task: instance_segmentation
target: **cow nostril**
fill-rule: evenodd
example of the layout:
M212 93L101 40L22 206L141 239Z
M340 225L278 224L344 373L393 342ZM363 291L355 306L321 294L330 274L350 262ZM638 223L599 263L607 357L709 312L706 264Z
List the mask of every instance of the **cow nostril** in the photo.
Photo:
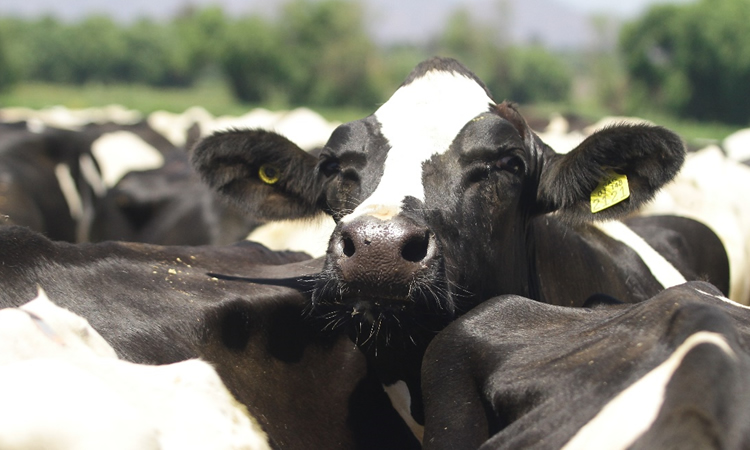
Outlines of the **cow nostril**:
M401 256L406 260L412 262L421 262L427 255L429 244L429 233L425 232L423 235L410 238L403 247L401 251Z
M355 247L354 243L352 239L348 237L345 237L342 239L343 243L343 254L348 257L352 257L355 253Z

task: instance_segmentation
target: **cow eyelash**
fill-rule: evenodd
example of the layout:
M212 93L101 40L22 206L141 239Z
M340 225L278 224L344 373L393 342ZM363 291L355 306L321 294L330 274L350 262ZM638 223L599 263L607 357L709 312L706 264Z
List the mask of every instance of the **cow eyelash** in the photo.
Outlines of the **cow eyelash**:
M486 179L494 172L505 172L514 175L520 175L525 173L525 164L522 158L516 155L508 155L506 154L493 162L489 161L475 165L467 172L465 180L470 183L481 181Z
M506 155L495 162L495 168L501 170L508 172L515 175L525 173L525 165L523 160L519 157L515 155Z

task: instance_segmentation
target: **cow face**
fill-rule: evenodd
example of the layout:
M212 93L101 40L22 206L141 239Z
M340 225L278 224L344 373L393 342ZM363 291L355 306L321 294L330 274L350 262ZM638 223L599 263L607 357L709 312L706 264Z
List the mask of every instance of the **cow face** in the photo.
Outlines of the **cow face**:
M662 128L642 125L614 127L595 133L569 154L559 155L539 140L511 103L495 104L482 82L455 60L436 58L420 63L394 95L371 116L338 127L318 157L310 156L279 135L257 130L237 130L214 134L197 145L192 159L207 183L267 220L306 217L322 211L333 216L338 224L330 240L325 266L312 293L313 304L336 326L348 325L354 339L364 351L383 352L389 348L419 344L418 339L428 340L457 314L491 296L510 292L534 297L528 290L534 258L527 237L530 222L548 213L570 224L619 217L636 209L677 173L685 154L680 138ZM630 198L595 214L590 211L591 194L610 171L628 176Z

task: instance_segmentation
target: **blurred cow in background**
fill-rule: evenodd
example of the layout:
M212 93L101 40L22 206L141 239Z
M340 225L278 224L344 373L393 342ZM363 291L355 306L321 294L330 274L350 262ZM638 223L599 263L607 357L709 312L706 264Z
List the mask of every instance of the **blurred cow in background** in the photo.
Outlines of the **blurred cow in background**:
M313 151L321 147L338 124L331 123L307 108L276 112L258 108L238 117L225 116L215 117L203 108L193 107L180 114L158 111L144 117L138 112L113 105L106 108L75 110L58 107L36 110L25 108L7 108L0 110L0 208L5 224L25 225L54 239L75 242L118 240L170 245L228 244L246 238L251 231L258 228L252 238L264 242L274 249L294 248L318 255L323 253L332 224L326 223L263 224L220 198L197 179L188 161L188 152L195 141L215 131L237 127L261 128L274 130L287 136L307 151ZM302 231L314 225L319 236L311 238Z

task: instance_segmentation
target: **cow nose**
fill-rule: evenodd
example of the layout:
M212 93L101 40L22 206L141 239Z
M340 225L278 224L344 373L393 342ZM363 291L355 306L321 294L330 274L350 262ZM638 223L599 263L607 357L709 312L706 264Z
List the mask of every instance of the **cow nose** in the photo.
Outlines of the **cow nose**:
M408 286L418 272L427 268L436 255L436 245L434 237L427 227L421 226L406 218L397 216L389 220L382 220L366 214L343 224L332 247L333 256L342 280L351 284L386 288L390 290Z

